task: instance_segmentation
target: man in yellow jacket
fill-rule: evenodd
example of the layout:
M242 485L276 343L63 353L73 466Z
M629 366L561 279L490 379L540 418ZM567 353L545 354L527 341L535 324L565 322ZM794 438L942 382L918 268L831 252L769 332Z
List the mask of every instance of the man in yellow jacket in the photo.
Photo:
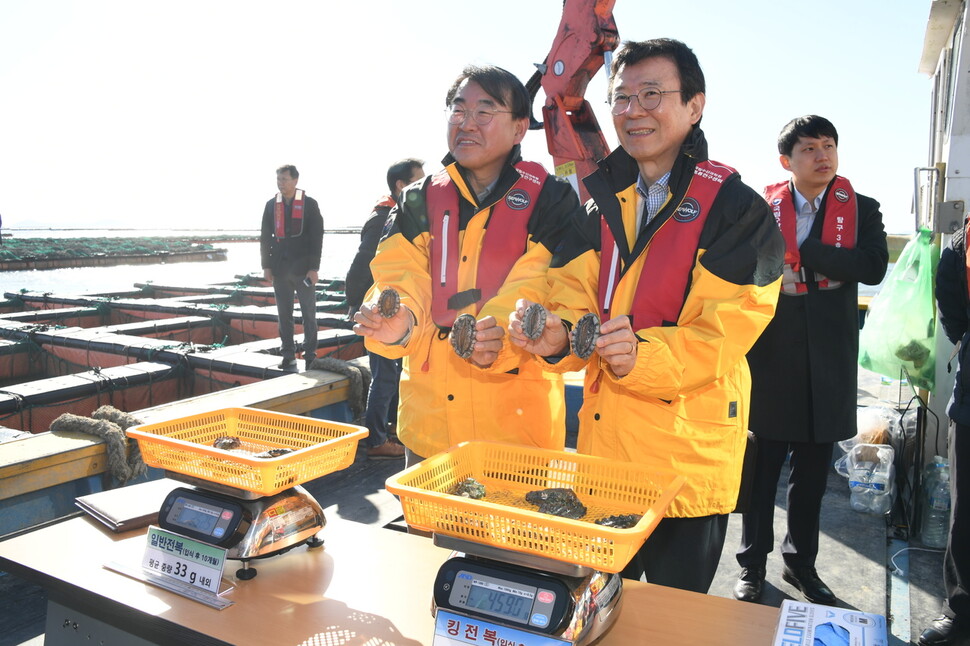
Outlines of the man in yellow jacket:
M678 40L627 42L612 62L608 96L620 145L585 182L592 198L584 226L566 240L548 274L550 293L544 302L550 311L542 336L531 342L523 334L521 320L528 301L521 301L508 326L513 343L537 355L544 368L565 371L586 368L578 451L650 466L661 480L680 473L688 480L659 525L624 572L624 576L639 579L644 572L649 582L706 593L716 572L730 512L736 507L746 436L751 377L744 356L775 314L785 247L765 202L728 166L709 160L700 122L705 104L704 76L693 52ZM595 313L602 322L589 363L569 352L570 329L587 313Z
M544 300L548 285L544 275L563 234L583 216L581 204L568 182L548 175L539 164L520 160L519 145L528 130L530 102L526 89L515 76L500 68L470 66L456 80L446 95L448 152L441 171L406 188L397 207L393 208L371 267L375 283L355 317L355 331L365 337L366 349L392 359L403 357L397 436L407 448L408 465L467 440L488 440L559 449L565 445L565 406L561 375L547 373L528 354L510 344L503 328L518 299ZM457 315L470 314L476 318L476 340L470 357L464 360L452 348L448 336ZM400 307L392 317L383 317L375 305L380 293L390 287L400 295Z

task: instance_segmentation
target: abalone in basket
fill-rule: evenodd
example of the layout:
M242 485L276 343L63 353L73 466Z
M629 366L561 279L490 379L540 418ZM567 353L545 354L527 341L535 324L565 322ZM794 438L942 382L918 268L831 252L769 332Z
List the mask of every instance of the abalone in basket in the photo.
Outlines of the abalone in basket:
M381 316L385 318L391 318L399 311L400 305L400 297L397 291L392 288L385 288L380 294L377 303L377 309Z
M589 313L580 318L572 332L572 351L575 355L584 360L589 358L595 349L597 340L600 333L600 321L597 314Z
M633 528L640 520L642 516L635 514L622 514L618 515L612 515L597 519L594 522L599 525L622 529Z
M540 303L532 303L526 310L523 316L522 323L522 329L525 336L529 339L534 341L541 337L545 327L547 316L547 311Z
M220 436L214 440L213 447L224 450L231 450L238 449L241 445L241 441L238 437L232 436Z
M457 355L463 359L467 359L472 355L476 339L476 321L475 317L469 314L462 314L454 321L450 335L450 342Z
M263 452L255 454L253 457L264 459L279 457L287 454L293 452L293 450L288 448L273 448Z
M577 497L573 489L563 488L550 488L542 490L531 491L525 494L526 501L537 506L539 512L572 519L579 519L586 515L587 509Z
M484 498L486 494L485 486L472 477L468 477L457 484L451 492L452 495L464 497L478 500Z

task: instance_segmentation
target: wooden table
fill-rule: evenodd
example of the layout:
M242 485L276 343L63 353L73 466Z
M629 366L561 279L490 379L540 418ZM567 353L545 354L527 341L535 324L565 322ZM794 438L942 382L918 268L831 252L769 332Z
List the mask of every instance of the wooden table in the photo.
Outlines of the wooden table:
M323 549L296 548L291 552L254 563L259 574L250 581L235 580L236 561L225 567L236 588L226 595L236 604L220 611L102 567L108 561L140 565L146 529L116 535L84 515L0 542L0 568L47 588L52 604L48 610L47 643L88 643L85 632L103 624L151 642L207 644L288 644L309 646L376 643L398 646L431 645L434 621L430 613L432 584L438 569L450 552L421 537L342 520L331 521L321 533L326 543ZM686 644L770 645L779 609L624 580L623 606L616 624L600 643L604 646Z

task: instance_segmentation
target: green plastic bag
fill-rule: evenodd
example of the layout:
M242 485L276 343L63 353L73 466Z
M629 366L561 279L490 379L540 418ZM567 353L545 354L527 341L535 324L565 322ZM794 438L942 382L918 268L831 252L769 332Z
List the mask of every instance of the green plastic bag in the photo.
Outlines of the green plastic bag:
M869 370L895 379L904 373L914 386L933 392L935 384L935 328L934 277L938 260L932 244L932 231L922 228L906 245L880 291L871 301L859 341L859 365Z

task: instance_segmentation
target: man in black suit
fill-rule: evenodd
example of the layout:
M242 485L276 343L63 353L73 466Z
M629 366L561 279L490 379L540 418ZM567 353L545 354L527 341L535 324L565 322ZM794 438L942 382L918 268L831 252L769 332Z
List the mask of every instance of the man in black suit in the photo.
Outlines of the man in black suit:
M837 598L816 573L820 509L835 442L856 435L858 324L858 283L878 285L887 270L888 250L878 202L854 191L846 178L838 176L838 133L831 122L814 114L792 120L782 130L778 139L781 166L791 173L791 179L766 187L765 195L787 244L783 282L775 317L747 355L752 375L750 429L759 438L750 511L743 514L742 541L736 556L742 569L733 593L738 600L755 601L760 597L766 575L766 560L774 545L773 520L775 494L782 467L790 453L787 505L788 530L780 549L785 563L782 577L813 603L832 604Z

